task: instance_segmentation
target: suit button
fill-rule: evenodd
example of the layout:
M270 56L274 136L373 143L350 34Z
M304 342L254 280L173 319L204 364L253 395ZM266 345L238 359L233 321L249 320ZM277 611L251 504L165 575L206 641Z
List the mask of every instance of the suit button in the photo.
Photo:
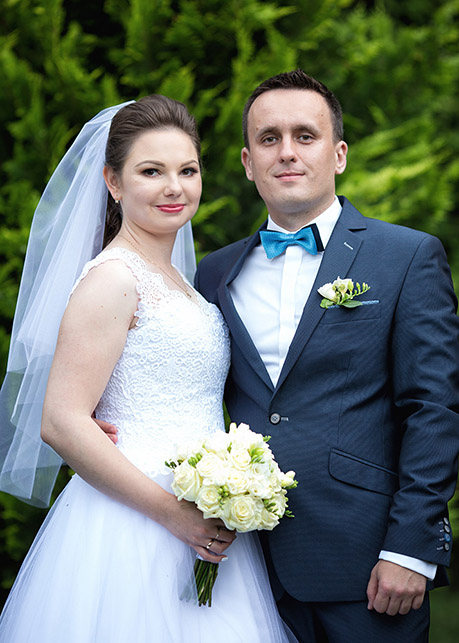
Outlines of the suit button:
M270 420L271 424L276 425L281 421L281 417L279 413L272 413L269 417L269 422Z
M444 524L444 530L447 534L451 533L451 527L448 525Z
M445 533L444 535L444 539L448 544L451 540L451 535L449 533Z
M449 526L450 524L450 523L447 517L444 517L443 520L444 524Z
M450 549L450 544L447 542L445 542L443 546L444 550L448 552Z

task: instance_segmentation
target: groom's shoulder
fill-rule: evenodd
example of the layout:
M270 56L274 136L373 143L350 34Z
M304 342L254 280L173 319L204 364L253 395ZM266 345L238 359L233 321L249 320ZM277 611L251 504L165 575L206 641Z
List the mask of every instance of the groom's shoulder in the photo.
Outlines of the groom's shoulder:
M236 260L243 251L249 241L251 238L250 236L237 241L211 252L201 259L199 263L199 270L205 270L222 271L230 264Z
M354 221L359 221L358 216L367 233L380 240L387 239L396 244L411 244L417 246L427 240L431 240L434 244L440 242L437 238L426 232L403 225L394 223L381 219L376 216L370 216L357 210L347 199L343 199L343 213L347 217L352 217Z

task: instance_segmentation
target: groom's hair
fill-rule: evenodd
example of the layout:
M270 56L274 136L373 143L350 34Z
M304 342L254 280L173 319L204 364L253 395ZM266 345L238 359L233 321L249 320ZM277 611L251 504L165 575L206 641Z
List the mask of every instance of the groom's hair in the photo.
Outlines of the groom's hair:
M282 73L272 77L262 82L252 93L246 103L243 111L242 122L244 143L247 148L249 147L248 132L248 115L252 105L257 98L264 93L271 90L279 89L292 90L308 90L316 92L324 98L329 107L331 115L334 138L336 142L342 140L344 135L343 126L342 108L339 102L333 93L321 82L308 75L301 68L293 71Z

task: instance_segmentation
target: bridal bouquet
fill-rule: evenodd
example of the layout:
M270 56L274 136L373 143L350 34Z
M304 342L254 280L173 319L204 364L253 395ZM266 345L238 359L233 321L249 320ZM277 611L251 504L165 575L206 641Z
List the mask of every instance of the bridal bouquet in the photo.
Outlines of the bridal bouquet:
M172 488L178 499L194 502L206 518L220 518L227 528L243 532L265 529L272 530L283 516L294 517L288 509L287 490L297 486L294 471L282 473L268 445L269 437L251 431L248 425L231 423L228 433L218 431L193 446L189 446L177 454L177 460L165 463L173 470L174 478ZM212 589L218 573L218 564L205 561L198 558L195 564L195 578L199 605L211 605Z

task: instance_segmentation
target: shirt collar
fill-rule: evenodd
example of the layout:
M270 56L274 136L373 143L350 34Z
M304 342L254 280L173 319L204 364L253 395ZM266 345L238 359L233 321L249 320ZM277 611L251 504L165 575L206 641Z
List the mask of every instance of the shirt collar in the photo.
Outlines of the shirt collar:
M336 196L335 197L333 203L324 211L308 223L310 226L313 222L317 225L324 248L325 248L330 238L337 221L340 215L342 208L341 204ZM273 221L270 215L268 215L267 229L287 233L297 232L295 231L290 231L283 228Z

